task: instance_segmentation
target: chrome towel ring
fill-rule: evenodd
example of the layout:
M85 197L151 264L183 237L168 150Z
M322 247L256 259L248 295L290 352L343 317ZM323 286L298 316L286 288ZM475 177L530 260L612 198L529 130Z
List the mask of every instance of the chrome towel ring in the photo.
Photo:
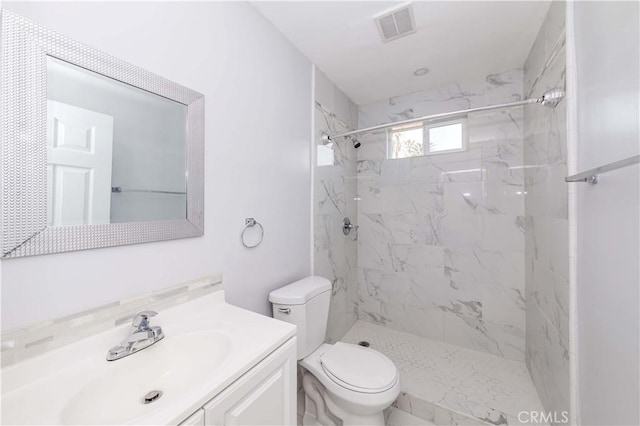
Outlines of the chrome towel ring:
M264 229L262 225L253 218L245 218L245 227L241 234L241 241L244 247L249 248L254 248L261 244L264 237ZM245 238L245 234L248 229L256 226L258 226L260 231L260 235L259 239L256 244L251 245L246 243Z

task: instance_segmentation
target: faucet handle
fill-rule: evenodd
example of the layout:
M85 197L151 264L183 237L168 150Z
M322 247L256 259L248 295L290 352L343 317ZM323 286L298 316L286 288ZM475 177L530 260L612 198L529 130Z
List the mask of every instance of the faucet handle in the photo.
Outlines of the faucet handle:
M149 310L147 311L142 311L136 314L134 318L133 317L132 326L134 328L143 328L148 327L148 321L149 317L153 317L159 314L157 312Z

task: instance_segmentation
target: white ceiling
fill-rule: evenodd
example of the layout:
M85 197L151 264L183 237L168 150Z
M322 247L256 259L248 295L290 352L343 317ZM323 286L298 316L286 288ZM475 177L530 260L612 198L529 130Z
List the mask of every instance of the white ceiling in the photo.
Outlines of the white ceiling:
M502 71L516 67L522 67L549 7L549 1L417 1L413 3L417 32L383 45L373 18L377 14L404 4L399 2L345 1L267 1L251 3L357 104L361 105L385 98ZM413 76L413 70L426 66L430 71L426 76Z

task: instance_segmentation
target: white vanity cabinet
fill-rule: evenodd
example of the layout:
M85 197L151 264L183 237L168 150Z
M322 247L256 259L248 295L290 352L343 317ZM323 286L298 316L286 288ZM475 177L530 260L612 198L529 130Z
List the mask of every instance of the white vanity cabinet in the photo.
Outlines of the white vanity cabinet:
M201 409L184 422L180 426L193 426L197 425L216 426L239 425L296 425L296 353L296 338L291 338L281 346L220 393L204 406L204 417Z
M295 337L283 345L204 406L206 426L247 425L296 425L296 342Z

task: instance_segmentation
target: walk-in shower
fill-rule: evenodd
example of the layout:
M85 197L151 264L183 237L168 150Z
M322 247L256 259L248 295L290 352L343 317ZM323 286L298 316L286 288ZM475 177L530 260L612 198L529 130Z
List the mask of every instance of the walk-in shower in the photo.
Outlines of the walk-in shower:
M547 154L534 158L530 152L549 141L549 159L563 180L566 171L561 168L553 135L560 134L565 100L563 73L554 69L550 77L532 89L522 67L356 106L334 101L341 98L337 88L317 95L315 132L318 151L314 180L314 272L334 281L333 311L329 321L329 339L350 342L365 340L410 373L405 378L404 396L396 402L397 408L423 418L444 417L460 415L460 423L483 419L512 424L521 410L543 410L525 363L528 356L536 373L543 357L538 352L527 355L525 334L539 335L526 321L527 310L537 302L545 308L546 294L528 293L525 285L532 263L537 270L545 264L530 255L528 236L553 224L527 222L539 204L528 193L538 194L546 181ZM445 126L458 126L460 134L447 140L447 149L438 149L437 135ZM457 367L463 361L482 378L476 383ZM509 396L496 396L486 384L496 382ZM468 384L474 395L466 394L465 387L451 387L457 380ZM344 232L344 218L348 218L357 232ZM474 407L459 405L461 400L473 400ZM433 367L442 374L441 381L433 375ZM332 151L332 162L320 155ZM331 84L321 80L320 88L330 88ZM437 366L424 359L443 360ZM553 407L566 408L564 399ZM530 202L529 215L524 203Z

